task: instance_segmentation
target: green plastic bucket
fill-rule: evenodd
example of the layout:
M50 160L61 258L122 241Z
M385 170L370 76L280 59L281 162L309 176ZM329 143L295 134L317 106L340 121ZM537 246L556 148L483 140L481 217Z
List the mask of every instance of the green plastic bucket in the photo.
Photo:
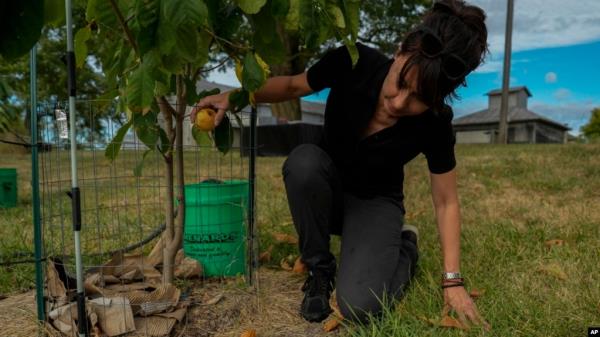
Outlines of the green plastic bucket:
M186 203L185 210L184 251L186 255L199 261L202 265L205 277L222 276L233 276L245 273L246 239L246 226L249 185L247 180L229 180L224 182L210 181L186 185L184 189Z
M16 168L0 168L0 207L5 208L16 207L17 203L17 172Z

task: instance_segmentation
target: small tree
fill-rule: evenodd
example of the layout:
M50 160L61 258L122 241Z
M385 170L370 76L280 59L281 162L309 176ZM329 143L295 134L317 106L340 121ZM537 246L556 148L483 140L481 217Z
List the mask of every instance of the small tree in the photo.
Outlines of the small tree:
M588 123L581 127L581 131L586 138L591 140L592 139L600 139L600 108L596 108L591 111L590 119Z
M202 97L217 92L213 91L196 92L195 83L206 71L205 66L211 54L226 53L241 69L241 89L229 95L234 113L252 102L253 94L266 82L267 70L261 67L261 59L270 59L269 55L283 45L273 27L279 24L298 34L305 48L314 48L333 36L347 45L355 63L358 57L354 43L358 29L359 0L239 0L233 1L209 0L89 0L86 13L88 25L80 29L75 36L76 60L86 57L86 42L92 36L99 38L101 47L97 54L102 62L111 96L119 99L121 110L127 112L128 120L117 132L106 150L106 157L113 160L117 157L123 138L131 127L137 136L148 148L143 157L156 150L164 159L166 175L166 227L163 237L163 266L164 282L173 282L174 257L182 244L184 218L183 125L186 109ZM224 154L228 151L232 142L228 119L224 118L221 124L212 132L216 147ZM158 114L163 116L164 123L158 124ZM252 43L247 42L242 36L251 36Z

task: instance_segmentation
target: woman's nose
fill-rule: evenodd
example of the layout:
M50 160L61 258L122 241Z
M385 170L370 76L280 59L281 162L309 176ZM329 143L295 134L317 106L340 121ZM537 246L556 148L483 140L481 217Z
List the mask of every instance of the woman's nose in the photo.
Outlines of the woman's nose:
M403 110L405 107L407 103L407 98L406 94L402 91L399 91L397 95L392 99L392 108L397 111Z

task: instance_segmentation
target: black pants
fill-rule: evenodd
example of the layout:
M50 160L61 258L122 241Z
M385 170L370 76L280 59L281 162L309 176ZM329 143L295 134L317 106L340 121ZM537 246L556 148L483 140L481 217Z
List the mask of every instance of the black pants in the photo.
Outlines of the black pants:
M303 144L293 150L283 165L283 176L293 221L299 236L299 247L303 260L309 269L335 267L335 259L329 249L330 234L341 235L341 253L336 284L336 294L339 307L345 318L362 322L366 321L368 312L376 316L382 311L382 300L398 300L403 296L404 290L414 275L418 258L417 247L411 242L400 237L403 224L403 211L395 201L387 197L359 198L344 191L338 172L328 154L319 147L312 144Z

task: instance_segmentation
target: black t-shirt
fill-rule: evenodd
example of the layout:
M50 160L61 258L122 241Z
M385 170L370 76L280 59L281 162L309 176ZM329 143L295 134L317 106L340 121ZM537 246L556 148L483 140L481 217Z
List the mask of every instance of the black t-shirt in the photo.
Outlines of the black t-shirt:
M402 207L403 194L404 165L421 153L425 154L430 172L438 174L452 170L456 165L454 151L455 140L451 122L452 114L450 107L446 112L436 114L430 109L419 115L402 117L392 126L379 131L361 140L360 136L367 126L375 111L380 91L393 60L372 48L357 42L359 60L353 69L351 59L345 46L329 51L315 64L307 70L308 85L315 91L319 91L326 87L331 88L326 105L324 131L323 137L319 145L330 155L341 175L345 190L359 196L367 197L377 195L388 196L396 199Z

